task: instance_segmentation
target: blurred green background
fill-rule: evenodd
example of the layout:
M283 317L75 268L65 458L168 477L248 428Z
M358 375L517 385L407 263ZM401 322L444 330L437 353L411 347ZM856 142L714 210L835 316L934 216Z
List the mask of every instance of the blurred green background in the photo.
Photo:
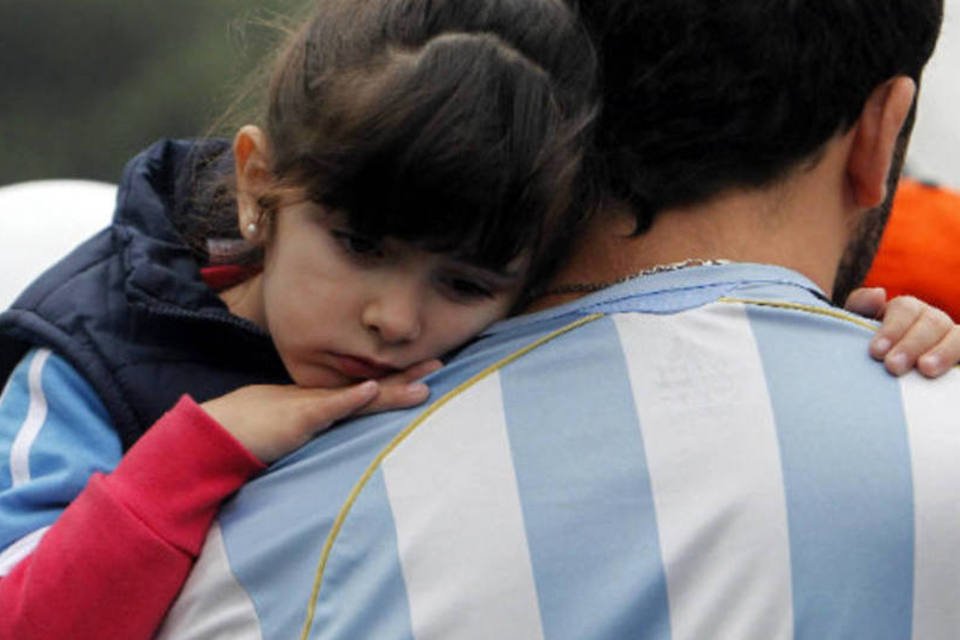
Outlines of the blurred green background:
M116 182L127 159L159 137L189 137L208 133L281 34L274 26L288 16L302 14L311 0L0 0L0 185L41 178L81 178ZM916 176L960 188L960 126L954 108L960 95L956 75L960 52L960 0L947 0L947 17L937 54L927 71L908 166Z
M127 159L159 137L187 137L205 134L231 104L251 74L282 34L275 26L304 6L303 0L0 0L0 185L40 178L82 178L116 182Z

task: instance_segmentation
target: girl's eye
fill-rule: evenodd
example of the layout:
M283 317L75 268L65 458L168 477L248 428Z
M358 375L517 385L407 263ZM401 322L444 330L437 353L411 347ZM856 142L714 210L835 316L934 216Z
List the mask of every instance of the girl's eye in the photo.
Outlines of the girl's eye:
M358 257L370 259L383 257L384 253L381 241L375 238L364 236L341 230L333 230L331 233L336 240L347 253Z
M491 287L479 281L469 278L452 276L444 279L443 284L451 296L455 299L465 301L471 301L491 298L495 295Z

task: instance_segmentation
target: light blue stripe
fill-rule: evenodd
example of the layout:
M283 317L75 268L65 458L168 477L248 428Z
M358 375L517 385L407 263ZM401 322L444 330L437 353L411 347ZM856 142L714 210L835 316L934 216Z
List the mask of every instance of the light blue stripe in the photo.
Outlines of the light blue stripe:
M392 422L385 423L382 415L360 420L322 435L299 452L242 488L234 500L224 507L219 518L231 569L254 603L265 640L287 640L300 637L322 549L335 519L351 490L377 452L389 443L396 427Z
M89 475L96 471L109 472L118 464L122 454L121 444L105 406L90 384L61 357L53 353L45 364L41 380L47 403L47 419L35 443L30 465L32 475L61 478L66 484L78 483L80 489L84 486Z
M412 626L407 593L400 564L396 531L382 473L379 469L370 479L345 520L336 542L336 553L332 553L324 575L323 587L310 637L318 640L371 638L395 640L413 638Z
M501 373L504 404L545 635L549 639L578 639L670 638L666 588L645 455L624 360L614 323L603 318L561 337L505 368ZM541 374L549 370L548 382Z
M781 447L790 536L796 637L819 640L831 638L909 639L912 625L914 533L913 493L908 445L898 383L867 355L868 332L844 321L793 311L753 308L747 309L763 362Z

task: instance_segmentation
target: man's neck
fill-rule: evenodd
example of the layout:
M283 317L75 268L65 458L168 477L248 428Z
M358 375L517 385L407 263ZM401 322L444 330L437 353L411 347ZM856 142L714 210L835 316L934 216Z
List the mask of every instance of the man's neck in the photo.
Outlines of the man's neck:
M623 206L607 206L593 218L567 263L556 275L546 290L576 283L599 285L614 282L660 265L689 261L722 259L731 261L773 264L792 269L808 277L829 295L833 287L836 270L857 218L852 212L845 187L831 165L831 158L825 156L815 167L804 170L770 188L737 190L721 194L701 204L660 212L648 232L633 236L633 218ZM527 309L533 311L577 298L576 292L557 295L543 295Z

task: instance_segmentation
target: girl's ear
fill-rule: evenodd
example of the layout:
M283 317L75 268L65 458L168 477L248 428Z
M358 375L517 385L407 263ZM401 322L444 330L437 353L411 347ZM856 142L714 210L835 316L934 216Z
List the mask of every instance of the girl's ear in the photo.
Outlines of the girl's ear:
M856 132L846 166L857 204L866 210L880 205L886 197L887 181L900 134L907 119L916 94L916 85L913 80L905 76L897 76L877 87L868 98L856 126Z
M233 144L235 162L238 220L239 227L243 237L252 241L259 237L262 213L257 200L265 193L271 183L272 175L269 168L269 153L266 136L260 128L253 125L244 125L236 134Z

